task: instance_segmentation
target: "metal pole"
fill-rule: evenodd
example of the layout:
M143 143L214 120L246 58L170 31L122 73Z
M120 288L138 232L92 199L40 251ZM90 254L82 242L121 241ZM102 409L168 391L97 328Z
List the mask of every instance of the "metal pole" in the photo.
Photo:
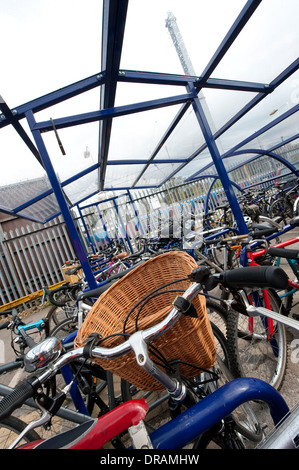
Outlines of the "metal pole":
M218 174L221 181L228 200L236 221L240 234L248 233L248 229L236 197L231 183L228 178L227 173L217 146L210 128L209 124L205 115L199 97L192 99L192 105L196 116L204 136ZM188 83L187 89L190 93L195 90L193 83Z
M113 199L113 203L115 208L118 219L121 225L123 230L125 233L125 237L131 252L132 254L134 251L131 244L126 228L124 225L122 218L120 214L119 209L115 200L116 199Z
M31 110L25 113L30 128L33 135L49 179L67 227L77 255L80 261L88 283L90 288L96 288L97 284L93 274L87 257L83 247L73 219L70 212L61 187L57 177L42 137L40 131L34 129L36 122L33 112Z

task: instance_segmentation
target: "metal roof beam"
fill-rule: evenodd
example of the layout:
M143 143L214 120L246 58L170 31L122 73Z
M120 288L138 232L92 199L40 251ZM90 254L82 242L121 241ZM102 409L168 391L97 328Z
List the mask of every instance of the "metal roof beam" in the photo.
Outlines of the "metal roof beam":
M247 2L228 32L204 70L202 74L203 80L204 82L209 78L224 56L237 37L249 20L257 8L260 4L262 0L249 0Z
M106 109L81 114L57 119L40 122L36 123L33 130L39 130L40 132L53 131L53 122L56 129L60 129L88 123L98 121L104 122L109 121L113 118L135 113L174 105L189 102L195 97L197 96L196 93L189 92L184 94L153 100L138 103L134 104L108 108Z
M43 110L49 107L62 102L99 86L105 82L105 72L92 76L65 87L62 88L14 108L12 110L13 120L19 120L25 118L26 111L32 111L35 113ZM7 118L5 114L5 118L1 117L0 124L0 128L4 127L12 123L12 118Z
M268 95L264 93L260 93L256 96L248 103L216 132L213 137L216 140L253 108ZM297 59L291 64L272 81L269 85L269 93L273 92L276 88L294 73L298 70L299 66L299 59ZM168 179L172 177L176 174L187 164L191 161L203 151L207 148L206 142L190 156L187 163L183 164L170 175ZM197 172L189 177L186 181L193 179L199 173ZM165 180L162 184L168 180Z
M2 97L0 95L0 109L2 113L1 118L2 122L6 121L7 123L12 125L27 146L41 165L43 166L43 163L39 153L36 147L26 132L16 118L18 112L14 111L11 111L9 107Z
M122 70L119 73L118 82L129 83L157 84L161 85L178 86L187 86L188 83L192 82L198 88L199 86L203 88L213 88L231 90L267 93L269 92L269 85L263 83L234 80L210 78L206 80L201 76L196 76L176 75L134 71Z
M102 44L102 69L106 74L106 83L101 87L100 108L101 111L114 106L115 100L117 81L119 74L119 68L120 64L123 40L128 4L128 0L103 0L103 7ZM98 155L100 167L99 172L99 190L103 190L106 171L106 167L111 136L112 118L100 122L99 131L99 150Z
M258 6L261 2L261 0L249 0L233 24L229 31L213 56L211 60L204 70L200 84L196 88L197 94L205 84L210 76L217 66L227 51L244 27ZM174 119L150 158L149 163L153 160L155 156L166 141L182 117L189 108L189 104L185 103ZM186 163L176 170L160 184L163 184L181 169ZM146 167L135 181L133 187L135 186L146 170Z

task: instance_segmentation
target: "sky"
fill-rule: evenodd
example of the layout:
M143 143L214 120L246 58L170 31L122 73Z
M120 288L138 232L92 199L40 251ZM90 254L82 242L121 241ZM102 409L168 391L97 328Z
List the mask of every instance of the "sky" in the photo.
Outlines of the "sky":
M0 94L11 109L33 99L99 72L101 68L101 0L51 0L0 0L0 13L2 38ZM174 14L196 73L201 74L246 2L242 0L150 0L130 0L127 19L121 64L124 69L183 74L182 68L165 23L168 11ZM298 57L299 31L298 25L299 11L299 0L264 0L213 74L213 78L221 78L269 83L294 60ZM111 158L148 158L178 108L169 108L116 119L111 142ZM53 133L43 134L53 164L62 180L97 161L98 139L98 125L92 124L73 129L63 129L59 134L66 151L66 157L61 154ZM245 118L244 123L239 123L219 142L225 150L299 102L299 77L298 72ZM0 186L42 175L43 171L14 131L6 128L1 130L0 149L1 163ZM224 92L216 90L204 90L206 100L215 128L219 128L254 95L248 93ZM37 119L42 121L98 109L100 96L98 89L37 114ZM118 88L116 105L120 105L173 95L183 92L172 87L120 84ZM186 122L181 125L187 138L183 142L179 135L163 149L163 159L192 151L204 141L198 125L188 125L193 116L186 116ZM83 158L87 147L91 158ZM295 121L290 132L298 131ZM279 109L274 116L270 116L272 109Z

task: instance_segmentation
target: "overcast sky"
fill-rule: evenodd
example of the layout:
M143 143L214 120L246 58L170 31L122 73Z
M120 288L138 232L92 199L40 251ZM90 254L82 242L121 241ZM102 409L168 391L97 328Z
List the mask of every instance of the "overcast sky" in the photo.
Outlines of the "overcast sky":
M99 72L101 68L101 0L51 0L0 0L0 10L2 41L0 93L11 109L28 101ZM196 73L200 75L246 2L238 0L130 0L121 66L126 69L174 73L184 73L165 24L167 14L170 10L175 16ZM268 83L298 57L299 31L299 0L263 0L241 35L213 74L215 78L235 79ZM120 119L114 124L119 136L110 143L113 158L148 158L175 112L175 108ZM52 160L61 178L65 178L97 161L98 125L84 126L83 131L65 129L59 133L67 153L66 157L62 156L52 132L44 137ZM255 131L299 101L299 78L297 74L246 118L245 125L238 124L223 142L224 149ZM43 173L16 133L9 129L2 129L0 142L1 162L0 186L21 179L26 179ZM214 125L218 128L249 100L253 95L245 93L205 90L206 101L212 114ZM99 89L85 95L39 114L38 119L45 120L99 109ZM182 93L182 90L121 84L118 88L117 105L130 103ZM197 127L184 144L185 148L192 151L203 139ZM169 144L168 149L173 157L180 147ZM92 156L89 160L83 158L87 146ZM275 107L279 109L274 117L268 116Z

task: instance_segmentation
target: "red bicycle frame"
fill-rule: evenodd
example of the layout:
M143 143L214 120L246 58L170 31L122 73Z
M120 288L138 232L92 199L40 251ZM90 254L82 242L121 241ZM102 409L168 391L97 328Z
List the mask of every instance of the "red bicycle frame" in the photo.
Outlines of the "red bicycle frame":
M141 420L145 418L148 407L145 399L137 399L135 400L131 400L120 405L106 414L95 420L91 421L87 431L80 434L80 439L74 437L73 442L65 446L69 449L99 449L116 436L126 430L130 427L138 424ZM46 441L42 439L41 440L32 442L19 447L21 449L33 449L38 448L38 445ZM79 429L89 424L85 423L77 428Z
M254 260L259 257L265 255L266 251L266 248L262 249L261 249L254 252L248 252L247 254L249 261L249 266L259 266ZM284 248L293 244L299 242L299 237L296 237L289 239L272 246L272 248ZM288 279L288 283L291 287L299 290L299 281L289 280Z

